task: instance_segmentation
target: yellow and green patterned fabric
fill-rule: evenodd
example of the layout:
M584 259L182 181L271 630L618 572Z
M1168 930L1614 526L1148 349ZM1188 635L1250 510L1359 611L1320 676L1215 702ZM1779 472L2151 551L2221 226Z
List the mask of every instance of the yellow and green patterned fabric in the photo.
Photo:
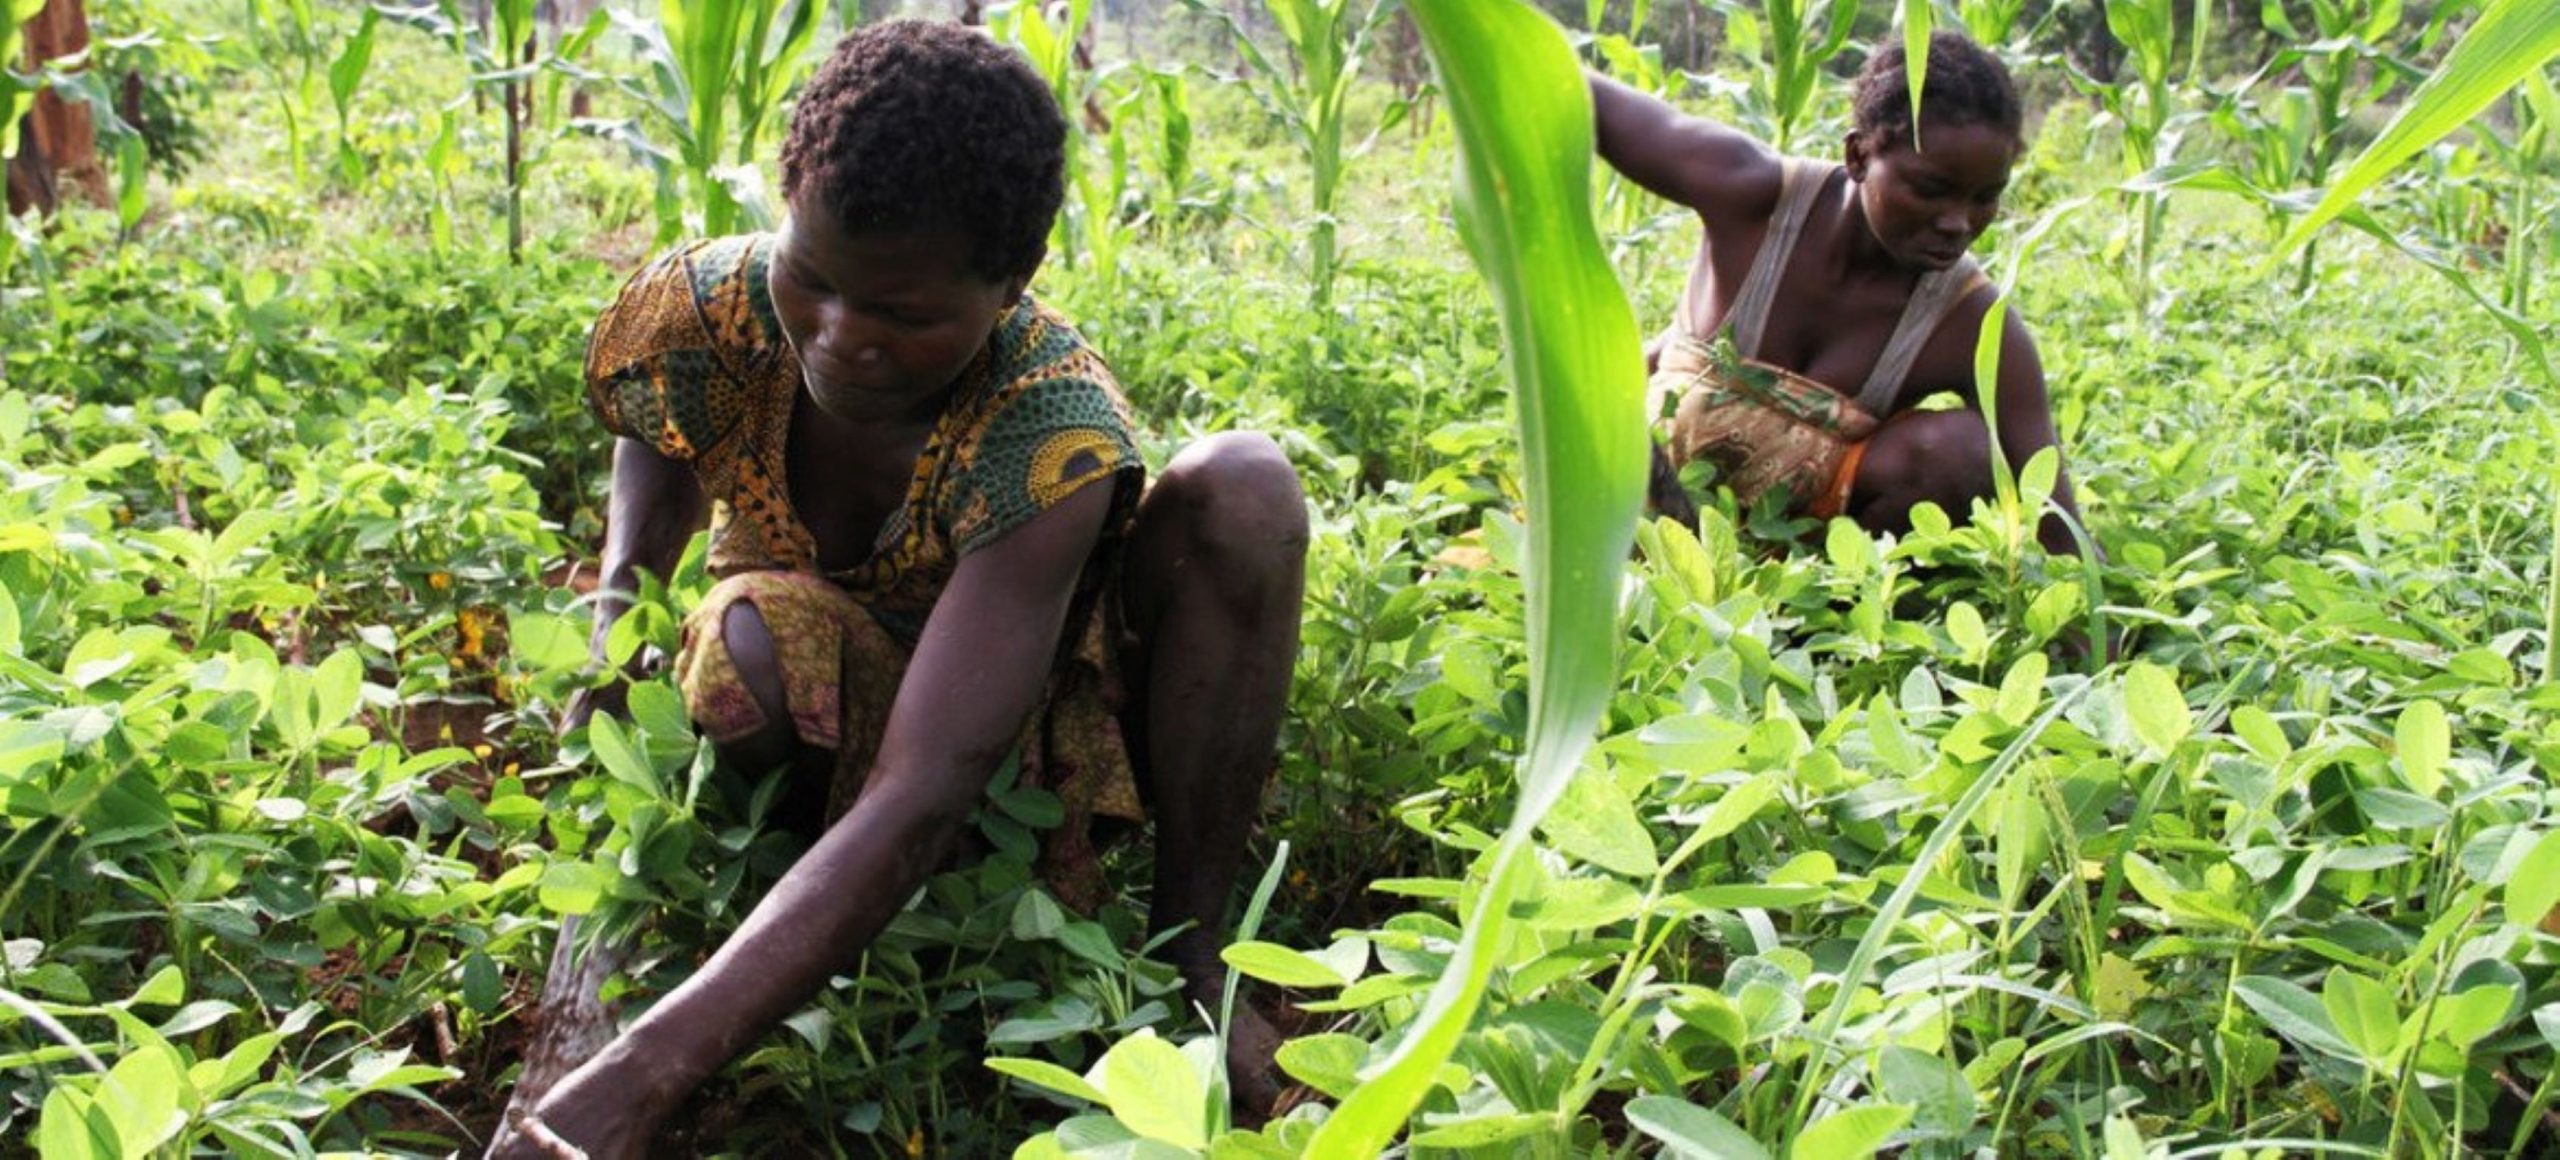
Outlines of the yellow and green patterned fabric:
M762 570L817 571L815 542L791 508L784 457L793 403L801 388L801 368L775 317L766 278L775 240L770 234L697 242L658 258L633 277L595 326L585 370L590 405L608 429L692 466L712 507L708 568L718 578ZM1115 547L1138 497L1143 472L1128 407L1104 361L1056 314L1027 294L1001 320L985 352L971 364L918 459L903 507L886 522L866 561L830 576L902 642L911 645L961 557L1001 537L1086 486L1107 483L1118 488L1104 556Z

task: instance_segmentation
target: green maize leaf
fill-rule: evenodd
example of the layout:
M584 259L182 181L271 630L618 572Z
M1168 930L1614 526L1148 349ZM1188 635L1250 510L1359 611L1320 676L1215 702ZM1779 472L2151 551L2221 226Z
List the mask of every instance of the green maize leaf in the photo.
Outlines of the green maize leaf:
M2268 260L2271 265L2298 250L2319 227L2334 219L2409 158L2454 131L2467 126L2494 101L2560 55L2560 0L2490 0L2480 17L2447 54L2439 68L2417 89L2382 133L2362 153L2305 217L2296 223Z
M371 62L380 16L378 11L368 8L364 12L357 32L350 37L340 54L331 64L328 71L328 86L342 126L348 119L354 97Z
M1456 216L1470 251L1500 304L1522 442L1528 517L1524 573L1531 707L1519 797L1462 940L1407 1036L1319 1130L1308 1154L1351 1157L1376 1155L1404 1123L1469 1023L1485 989L1528 838L1572 778L1605 710L1614 678L1617 596L1646 478L1641 347L1633 313L1601 247L1592 204L1593 113L1578 61L1557 25L1517 0L1414 0L1409 6L1434 60L1460 145Z
M1900 13L1906 57L1905 62L1914 149L1918 149L1924 84L1929 55L1928 48L1933 28L1934 12L1928 0L1901 0Z

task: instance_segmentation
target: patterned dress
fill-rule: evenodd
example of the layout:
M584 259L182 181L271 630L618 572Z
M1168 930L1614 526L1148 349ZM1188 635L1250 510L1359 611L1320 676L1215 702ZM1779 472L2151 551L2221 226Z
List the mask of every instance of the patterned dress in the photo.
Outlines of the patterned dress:
M1144 476L1126 403L1102 359L1057 315L1027 295L1002 316L986 348L966 370L918 458L902 505L884 524L868 557L847 571L821 572L815 540L791 506L785 447L803 372L775 317L767 280L775 239L758 235L699 242L659 258L637 274L595 325L585 372L591 407L606 427L691 467L711 504L708 568L720 582L688 619L676 670L694 719L714 740L737 740L767 725L720 639L725 610L744 600L764 618L781 662L793 729L804 742L839 754L829 813L848 808L870 766L916 639L960 561L1089 485L1114 487L1114 508L1101 544L1084 571L1045 695L1016 743L1022 781L1059 795L1068 817L1043 839L1041 873L1069 905L1098 906L1103 888L1088 829L1093 816L1144 817L1120 723L1118 562Z
M1654 398L1676 397L1679 404L1666 436L1673 467L1703 459L1746 508L1765 492L1781 494L1790 513L1826 520L1845 513L1865 450L1878 430L1898 416L1905 380L1925 345L1953 308L1986 280L1971 259L1921 277L1872 373L1854 394L1759 359L1761 340L1784 270L1835 165L1798 158L1784 160L1781 196L1764 239L1723 323L1706 336L1677 329L1662 351L1650 386ZM1685 320L1693 315L1685 301L1678 315Z

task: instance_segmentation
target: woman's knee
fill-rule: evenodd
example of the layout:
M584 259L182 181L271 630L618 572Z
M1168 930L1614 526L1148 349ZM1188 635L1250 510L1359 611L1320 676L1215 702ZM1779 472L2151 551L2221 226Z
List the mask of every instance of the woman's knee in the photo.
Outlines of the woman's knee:
M1306 502L1297 474L1279 447L1267 437L1254 432L1224 432L1198 441L1177 454L1148 495L1149 514L1171 525L1164 530L1182 540L1184 555L1213 564L1229 562L1260 570L1284 563L1294 569L1305 554L1309 536Z
M720 647L724 648L741 684L762 715L762 725L750 733L721 744L723 752L744 763L769 766L790 759L796 738L779 653L765 619L753 604L740 599L721 612Z
M1896 525L1906 519L1911 508L1924 501L1937 503L1951 518L1961 521L1968 514L1971 498L1993 494L1988 437L1980 413L1969 410L1908 412L1890 421L1871 438L1854 482L1854 508L1864 521L1871 512Z

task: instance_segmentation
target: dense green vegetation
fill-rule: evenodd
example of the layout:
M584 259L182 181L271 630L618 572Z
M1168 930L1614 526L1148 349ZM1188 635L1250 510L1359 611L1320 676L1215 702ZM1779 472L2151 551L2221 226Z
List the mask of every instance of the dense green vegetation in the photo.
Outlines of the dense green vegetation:
M1302 654L1239 968L1284 1031L1299 1107L1254 1132L1227 1124L1214 1038L1142 943L1143 898L1074 916L1031 885L1026 851L1058 803L1000 780L977 824L994 854L937 878L863 965L696 1099L681 1147L882 1155L1296 1155L1416 1024L1492 880L1508 892L1477 1009L1399 1127L1409 1155L1901 1155L2542 1154L2559 1146L2560 944L2540 927L2560 900L2560 478L2550 368L2554 98L2548 49L2465 130L2397 165L2312 246L2278 257L2278 240L2479 20L2560 29L2552 4L2273 3L2244 30L2223 7L2115 0L2111 70L2086 54L2085 14L1986 0L1940 14L2008 50L2047 105L1988 256L2037 333L2099 558L2047 559L2029 536L2052 465L2029 463L2008 501L1893 541L1718 506L1695 528L1641 524L1616 611L1615 674L1588 754L1544 780L1553 808L1506 845L1531 736L1526 459L1513 439L1503 312L1452 225L1452 92L1409 103L1421 43L1364 0L1270 0L1267 5L990 7L1082 117L1059 244L1036 286L1109 355L1163 457L1203 431L1271 431L1305 476L1316 518ZM627 8L540 46L529 76L453 10L126 0L94 6L104 42L156 92L126 205L6 224L0 279L0 1154L469 1150L494 1121L559 919L645 933L644 984L682 976L791 856L762 823L771 788L713 768L664 684L636 689L630 718L554 740L560 706L587 679L584 608L606 463L578 381L587 322L632 266L705 220L755 223L794 66L769 54L800 34L821 51L843 13L785 4L697 4L684 27ZM1588 61L1806 152L1829 152L1846 113L1838 75L1892 11L1655 2L1562 7ZM1604 176L1592 187L1601 237L1646 330L1669 316L1696 226ZM690 562L617 630L615 655L665 648L702 576ZM767 56L718 59L719 18L763 10ZM1703 19L1715 57L1690 76L1662 61ZM2060 646L2088 625L2125 643L2114 662ZM1115 851L1115 881L1142 891L1146 843ZM1098 70L1066 47L1097 18Z

